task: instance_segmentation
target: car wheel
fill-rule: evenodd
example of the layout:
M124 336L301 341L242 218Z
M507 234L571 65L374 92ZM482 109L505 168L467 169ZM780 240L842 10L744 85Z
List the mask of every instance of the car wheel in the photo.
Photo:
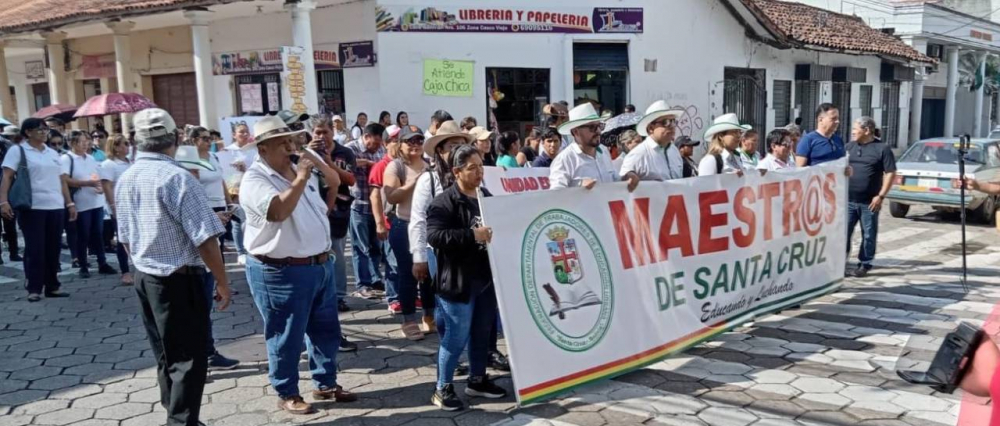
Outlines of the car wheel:
M986 224L992 224L994 221L997 208L997 204L996 197L992 196L987 198L976 212L977 218L981 221Z
M889 208L891 216L897 218L905 218L909 210L910 206L908 205L895 202L890 202Z

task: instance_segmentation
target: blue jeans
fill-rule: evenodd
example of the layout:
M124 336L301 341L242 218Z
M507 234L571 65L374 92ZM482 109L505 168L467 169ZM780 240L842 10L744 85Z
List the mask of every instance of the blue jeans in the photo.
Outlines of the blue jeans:
M78 213L76 226L77 236L76 241L77 245L76 252L78 258L80 270L86 272L89 268L88 247L91 253L96 254L98 265L102 266L106 264L106 259L103 240L103 226L105 213L103 208L95 208Z
M847 249L849 255L851 247L851 240L855 226L860 222L862 234L862 239L858 254L858 260L863 267L870 268L875 257L878 229L878 213L871 211L868 203L862 203L848 202L848 242Z
M345 251L345 238L339 239L332 239L332 250L335 256L334 263L334 272L337 285L337 295L339 300L343 300L347 294L347 276Z
M412 273L413 262L410 252L408 232L408 222L397 217L392 217L388 240L396 260L398 270L395 288L402 309L403 321L415 321L417 290L418 284Z
M309 365L315 387L322 390L335 387L337 370L336 360L341 340L341 329L338 317L334 261L330 260L320 265L290 266L265 265L253 257L248 257L246 267L247 279L255 302L264 321L270 381L279 396L283 398L300 395L298 385L299 377L298 366L302 347L304 342L309 354Z
M239 255L246 255L247 252L244 246L244 237L243 224L239 223L233 222L232 230L232 234L237 253Z
M209 356L214 355L217 351L214 344L211 315L214 306L215 280L213 275L211 272L207 272L204 276L203 290L206 300L208 308L207 317L207 355Z
M391 300L396 298L388 296L395 296L392 284L396 279L396 262L390 250L389 243L378 239L373 215L360 212L352 209L350 224L350 233L352 244L352 261L356 277L357 288L371 287L373 283L380 281L387 283L387 299ZM386 277L384 281L380 270L380 265L384 260L387 264Z
M497 306L494 289L492 285L479 294L471 296L467 303L455 302L438 296L435 314L437 326L441 334L438 357L437 389L442 389L453 381L454 373L463 349L468 345L470 369L470 377L480 377L486 375L491 327L495 326Z

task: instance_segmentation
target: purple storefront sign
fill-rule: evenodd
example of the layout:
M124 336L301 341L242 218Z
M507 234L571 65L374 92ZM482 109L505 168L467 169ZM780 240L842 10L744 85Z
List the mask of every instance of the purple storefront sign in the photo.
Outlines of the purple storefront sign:
M570 7L558 10L452 6L431 7L400 5L377 5L376 10L376 29L380 32L471 32L504 33L642 33L643 8L576 8Z
M377 59L374 50L373 41L360 41L356 42L341 43L339 47L340 64L342 68L367 67L371 67L375 65Z

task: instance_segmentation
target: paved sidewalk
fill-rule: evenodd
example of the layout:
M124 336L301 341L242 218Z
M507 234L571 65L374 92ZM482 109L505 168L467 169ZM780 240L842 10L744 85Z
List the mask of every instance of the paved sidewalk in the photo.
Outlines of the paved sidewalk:
M260 318L252 304L241 267L229 265L238 295L229 311L214 314L214 330L220 352L243 362L236 371L210 373L202 414L205 424L250 426L295 423L323 425L619 425L642 424L695 425L957 425L960 395L940 395L927 388L908 385L897 378L892 370L908 341L916 359L930 360L930 350L959 319L982 323L1000 297L1000 251L992 247L998 236L991 228L974 228L970 234L972 293L966 294L955 284L957 225L933 220L897 220L885 215L883 219L878 270L864 280L848 279L842 291L725 334L678 357L548 402L516 410L513 398L498 400L472 399L470 410L444 414L429 403L435 372L436 336L414 343L403 338L385 305L350 297L352 311L341 316L345 333L362 347L359 352L340 355L340 384L362 397L351 404L318 403L319 414L296 418L279 411L267 380ZM63 286L73 297L29 304L21 287L19 264L0 265L0 425L160 425L164 420L152 360L132 288L117 286L117 277L80 280L64 263ZM510 377L502 375L497 382L510 389ZM303 394L313 388L309 380L302 380ZM922 339L925 345L914 345L912 339Z

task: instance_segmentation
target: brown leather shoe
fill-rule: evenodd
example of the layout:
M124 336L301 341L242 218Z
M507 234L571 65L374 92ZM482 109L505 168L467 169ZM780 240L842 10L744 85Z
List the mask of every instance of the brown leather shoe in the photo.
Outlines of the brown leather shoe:
M352 402L357 401L358 397L354 394L345 390L340 385L333 388L322 390L313 391L312 394L314 399L319 400L328 400L333 399L337 402Z
M306 403L301 396L296 395L291 397L280 399L278 405L279 408L292 414L301 415L312 414L316 412L310 404Z

